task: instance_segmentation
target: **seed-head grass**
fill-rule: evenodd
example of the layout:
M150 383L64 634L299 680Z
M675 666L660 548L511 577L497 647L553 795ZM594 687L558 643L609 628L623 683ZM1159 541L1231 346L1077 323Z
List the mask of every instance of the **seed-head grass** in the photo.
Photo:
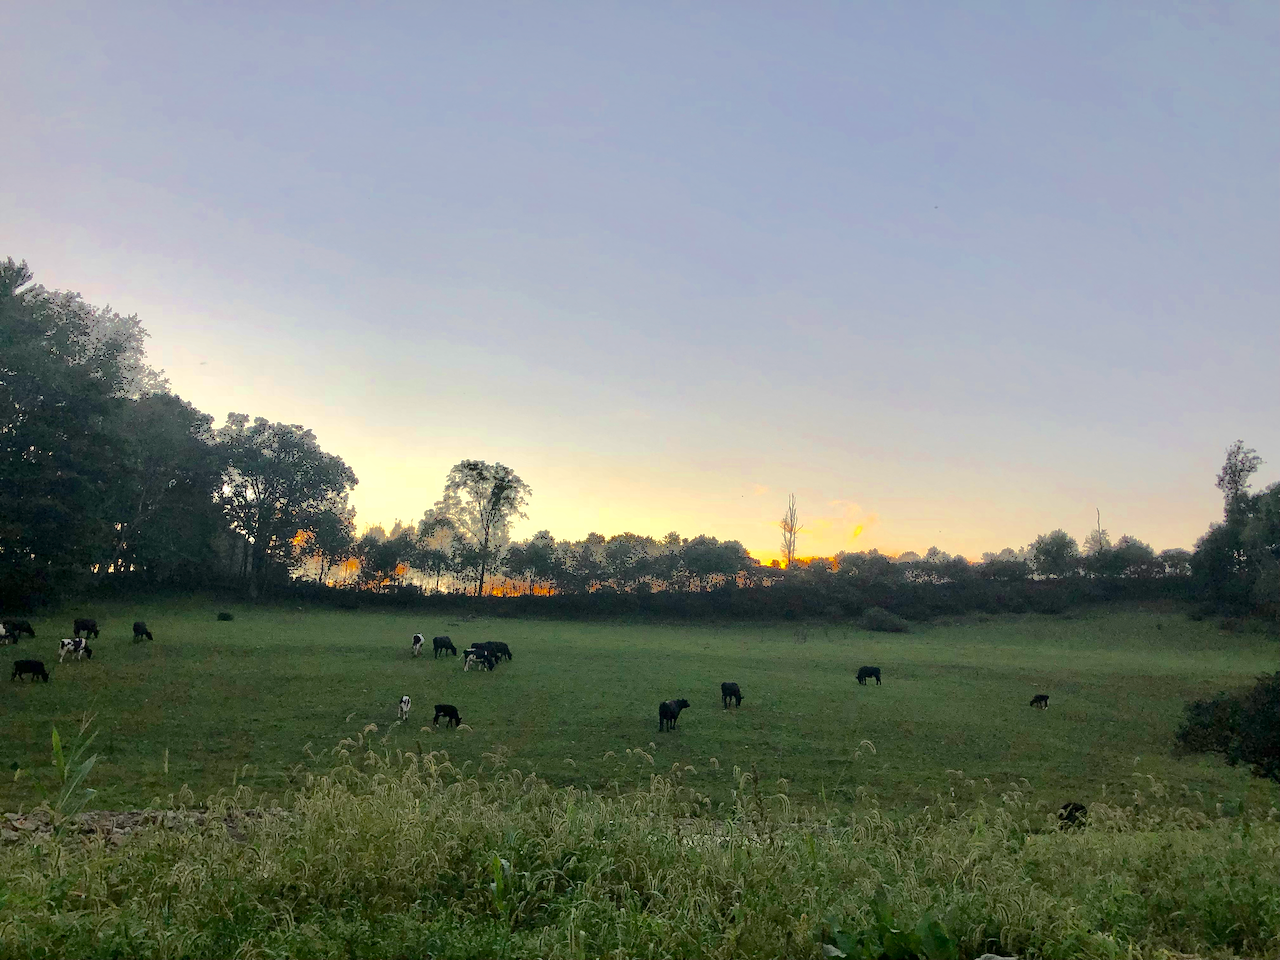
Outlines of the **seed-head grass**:
M649 775L642 788L612 793L554 785L511 766L504 751L487 752L477 764L458 764L444 751L399 751L378 742L371 724L334 746L328 765L310 763L297 790L279 803L239 783L203 804L203 826L141 826L121 846L104 837L48 836L0 846L0 940L32 955L231 956L365 955L754 957L822 955L823 932L873 933L886 915L903 929L942 932L967 957L988 951L1044 956L1156 956L1160 951L1280 957L1280 824L1275 813L1228 817L1155 779L1137 778L1110 802L1093 802L1085 831L1058 830L1052 805L1019 783L994 786L956 771L949 791L913 815L888 815L875 806L831 814L789 801L786 784L737 767L732 805L716 817L682 766ZM611 758L621 766L650 765L634 755Z

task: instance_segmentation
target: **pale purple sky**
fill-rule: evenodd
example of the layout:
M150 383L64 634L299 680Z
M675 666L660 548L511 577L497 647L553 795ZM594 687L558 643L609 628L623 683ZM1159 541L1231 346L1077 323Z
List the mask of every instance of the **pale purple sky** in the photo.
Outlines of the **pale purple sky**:
M978 553L1022 544L1057 526L1083 538L1100 507L1104 527L1164 546L1189 546L1222 511L1213 480L1228 444L1240 436L1267 460L1255 484L1280 480L1280 8L1275 4L262 4L45 3L16 5L0 38L0 255L27 259L40 282L140 316L175 390L221 421L230 410L308 425L361 476L354 498L361 523L416 519L438 496L449 465L468 457L507 462L534 488L528 519L516 533L712 533L770 555L788 491L800 500L802 554L861 548Z

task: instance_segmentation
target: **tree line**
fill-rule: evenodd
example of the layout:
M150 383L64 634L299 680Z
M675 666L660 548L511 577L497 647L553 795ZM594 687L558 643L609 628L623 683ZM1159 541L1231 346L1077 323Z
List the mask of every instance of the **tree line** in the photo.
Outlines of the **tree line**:
M341 458L323 451L313 433L302 426L233 414L217 429L212 417L170 392L163 376L145 363L144 331L137 318L90 306L78 294L52 291L35 284L26 262L0 261L0 602L8 609L53 601L91 580L123 579L132 584L191 586L237 581L256 594L273 582L288 581L300 534L319 536L354 523L347 497L358 480Z
M1100 585L1194 595L1219 608L1280 611L1280 483L1253 494L1248 481L1262 461L1239 441L1230 447L1217 483L1224 493L1224 518L1200 539L1195 550L1155 550L1134 537L1111 538L1100 524L1080 543L1061 529L1046 533L1024 548L985 554L978 563L936 549L890 557L873 550L804 560L795 556L802 526L793 496L781 523L785 564L760 565L738 541L699 536L591 533L580 541L556 540L547 529L513 543L510 528L524 513L532 490L509 466L476 460L460 461L446 476L441 497L416 523L371 528L357 538L349 496L358 479L341 457L324 451L310 429L232 412L222 426L174 393L145 359L145 331L138 321L35 284L26 264L9 259L0 264L0 605L16 608L53 600L89 582L156 587L236 586L255 596L310 581L315 587L382 595L466 594L579 599L575 605L627 608L610 597L639 598L716 595L708 610L739 591L738 608L759 613L858 611L872 605L922 615L941 609L1016 609L1030 598L1095 595Z

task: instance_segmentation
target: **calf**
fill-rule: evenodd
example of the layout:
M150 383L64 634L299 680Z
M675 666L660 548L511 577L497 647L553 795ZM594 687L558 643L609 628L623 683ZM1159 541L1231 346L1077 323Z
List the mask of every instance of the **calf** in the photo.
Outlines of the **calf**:
M25 675L30 675L33 681L38 677L47 683L50 678L42 661L28 659L15 661L11 681Z
M421 634L414 634L412 640L412 657L418 657L421 653L421 651L424 644L424 639Z
M868 678L874 677L877 686L881 684L881 671L879 667L871 666L861 666L857 673L857 680L860 685L865 685Z
M736 682L722 682L721 686L722 700L723 706L727 711L730 699L735 700L735 706L739 707L742 701L742 695L739 686Z
M7 620L0 624L16 644L18 636L24 634L33 638L36 636L35 632L28 621L22 620Z
M135 642L140 641L144 636L148 641L153 640L153 637L144 621L138 621L133 623L133 638Z
M93 654L92 650L87 644L86 640L79 638L60 640L59 648L60 652L59 663L63 662L65 656L69 653L73 655L75 659L91 659Z
M659 704L659 731L674 729L679 716L682 710L690 706L688 699L673 699Z
M456 728L460 724L461 720L458 710L454 705L448 704L435 704L435 715L432 722L433 726L437 725L441 716L446 717L446 728L451 724Z
M438 658L441 654L447 652L448 655L457 656L457 651L449 636L437 636L432 639L433 647L433 654L434 658Z
M1037 707L1047 710L1049 697L1047 694L1036 694L1032 699L1029 705L1032 707Z
M83 618L74 620L73 638L80 638L82 631L85 635L85 639L88 639L91 633L93 639L98 639L99 635L99 631L96 620L92 619Z
M398 718L401 722L407 720L411 706L411 700L408 695L404 695L400 699L398 707Z

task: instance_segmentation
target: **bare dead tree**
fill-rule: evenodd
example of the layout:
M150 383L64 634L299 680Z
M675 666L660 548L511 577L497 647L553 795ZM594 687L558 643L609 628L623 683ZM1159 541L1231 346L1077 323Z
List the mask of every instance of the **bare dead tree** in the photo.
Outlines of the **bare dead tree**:
M788 568L795 557L798 533L804 528L798 523L798 517L795 494L790 494L787 509L779 524L783 534L781 546L785 561L785 564Z

